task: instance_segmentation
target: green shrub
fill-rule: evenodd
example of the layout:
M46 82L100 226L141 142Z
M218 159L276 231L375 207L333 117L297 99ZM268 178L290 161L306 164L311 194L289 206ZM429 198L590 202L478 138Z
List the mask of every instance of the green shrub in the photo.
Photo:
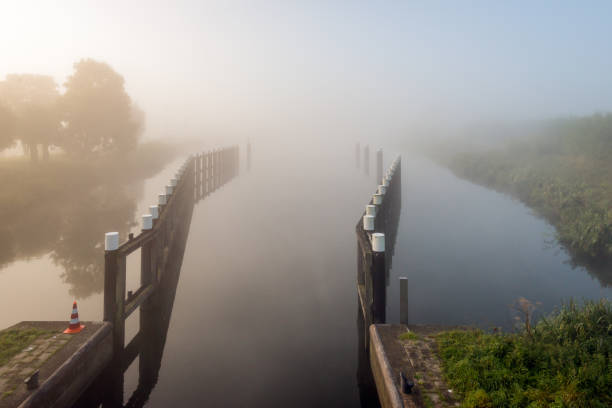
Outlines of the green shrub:
M606 298L597 302L589 301L578 307L574 302L563 305L558 311L543 319L533 328L531 336L524 332L508 334L489 334L479 330L471 331L453 331L440 334L437 339L444 372L450 385L464 396L464 407L612 407L612 306Z

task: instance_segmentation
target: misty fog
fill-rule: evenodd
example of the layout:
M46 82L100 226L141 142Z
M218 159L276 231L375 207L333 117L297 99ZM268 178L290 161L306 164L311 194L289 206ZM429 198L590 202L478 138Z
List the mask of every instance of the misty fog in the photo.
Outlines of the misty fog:
M107 62L125 78L127 91L147 114L147 137L187 138L205 136L213 138L277 135L281 137L382 137L397 141L421 136L428 129L439 131L453 126L490 119L528 119L589 114L609 108L612 94L607 72L612 67L607 45L609 7L605 2L582 7L578 3L560 2L493 4L482 1L465 5L441 2L371 4L367 2L242 2L188 1L167 3L146 1L94 3L71 0L57 4L24 1L7 4L0 18L0 34L11 41L3 45L0 77L9 73L35 73L51 75L60 85L71 72L73 63L87 57Z
M394 224L388 228L384 287L386 324L401 324L399 278L409 277L407 322L414 326L467 327L518 334L516 300L538 310L525 321L539 321L573 298L609 305L612 289L612 59L609 49L611 4L601 1L434 2L300 1L7 1L0 11L0 265L0 330L21 321L72 321L69 305L77 299L83 322L105 320L106 233L117 232L122 243L147 234L143 219L164 208L178 182L188 200L180 207L186 227L167 233L179 243L158 245L172 273L161 285L158 327L148 323L152 309L139 309L125 321L126 342L135 337L150 354L140 355L126 368L112 360L122 406L251 406L379 406L375 385L363 383L364 362L370 370L364 326L366 313L356 280L360 253L355 234L364 231L363 211L383 185L399 178ZM125 302L144 285L144 248L126 256ZM0 407L15 405L27 396L23 378L0 371ZM108 373L96 377L74 406L98 406L98 393L108 385ZM225 162L208 159L229 146L239 151ZM228 176L200 195L200 187L219 174ZM155 327L155 339L138 338L142 326ZM5 361L27 350L19 344ZM399 162L397 177L390 169Z

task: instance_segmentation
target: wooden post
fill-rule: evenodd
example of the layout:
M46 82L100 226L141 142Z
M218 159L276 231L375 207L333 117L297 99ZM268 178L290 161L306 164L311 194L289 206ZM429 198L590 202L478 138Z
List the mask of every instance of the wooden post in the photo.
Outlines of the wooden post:
M126 284L125 275L125 256L118 253L119 241L119 237L117 232L110 232L105 235L105 280L104 303L104 320L113 323L113 365L121 366L124 343L125 324L124 315L125 289Z
M370 157L369 149L369 145L366 145L364 149L364 171L366 175L369 175L369 155Z
M381 181L383 177L383 152L382 148L377 151L377 182L381 182Z
M373 323L385 323L386 319L386 284L385 251L384 234L380 233L374 233L372 236L372 249L373 253L372 260L372 307Z
M195 194L196 200L200 199L202 194L201 183L201 159L202 157L199 153L195 158Z
M400 277L400 323L403 324L408 325L408 277Z
M113 322L116 314L115 289L117 285L118 266L117 257L117 250L119 246L119 236L118 232L110 232L105 234L105 264L104 287L104 321Z
M247 159L246 157L247 163L247 171L250 171L251 167L251 145L249 140L247 143Z

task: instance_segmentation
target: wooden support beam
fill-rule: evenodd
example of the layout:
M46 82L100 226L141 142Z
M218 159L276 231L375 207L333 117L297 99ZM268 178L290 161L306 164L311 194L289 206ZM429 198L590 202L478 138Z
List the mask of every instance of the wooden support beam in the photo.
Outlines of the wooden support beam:
M147 298L153 294L154 288L153 284L148 284L148 285L140 287L133 295L129 300L124 302L124 310L123 319L127 318L134 310L144 302Z

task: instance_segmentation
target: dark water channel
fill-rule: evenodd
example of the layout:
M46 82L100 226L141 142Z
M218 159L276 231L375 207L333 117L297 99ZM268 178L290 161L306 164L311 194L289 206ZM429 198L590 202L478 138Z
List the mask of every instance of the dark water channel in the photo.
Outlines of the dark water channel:
M357 317L355 225L375 187L373 151L369 176L355 166L353 146L339 148L262 142L254 145L252 167L195 206L165 339L156 372L143 400L131 406L170 407L317 406L326 407L361 406L357 383ZM539 310L549 311L565 297L590 298L611 297L610 283L566 264L567 254L549 242L554 231L522 205L502 195L461 180L425 159L404 154L402 164L402 212L388 288L387 318L391 322L398 322L398 276L409 277L409 316L411 323L499 325L511 328L510 304L519 296L543 303ZM102 312L101 286L67 279L67 265L53 261L54 246L46 253L14 259L0 270L0 322L4 327L22 320L65 320L73 296L78 296L82 320L101 320ZM125 231L139 228L131 223L152 203L179 163L173 163L156 176L137 185L125 221ZM125 402L139 384L138 359L125 373ZM138 331L138 317L127 320L127 340ZM14 305L29 300L33 303L16 316ZM128 273L128 288L138 282L138 272ZM138 271L138 260L128 261L128 270ZM95 230L102 240L106 225Z
M536 316L549 312L572 297L576 301L612 296L612 276L608 270L589 271L571 266L569 255L554 241L554 228L541 219L534 216L530 209L507 196L457 178L450 171L422 158L404 154L402 212L388 290L387 303L387 321L399 322L399 298L398 277L407 275L409 283L409 322L417 324L428 323L452 325L476 325L484 328L496 326L512 331L514 324L514 315L510 306L520 297L540 303L536 310Z

